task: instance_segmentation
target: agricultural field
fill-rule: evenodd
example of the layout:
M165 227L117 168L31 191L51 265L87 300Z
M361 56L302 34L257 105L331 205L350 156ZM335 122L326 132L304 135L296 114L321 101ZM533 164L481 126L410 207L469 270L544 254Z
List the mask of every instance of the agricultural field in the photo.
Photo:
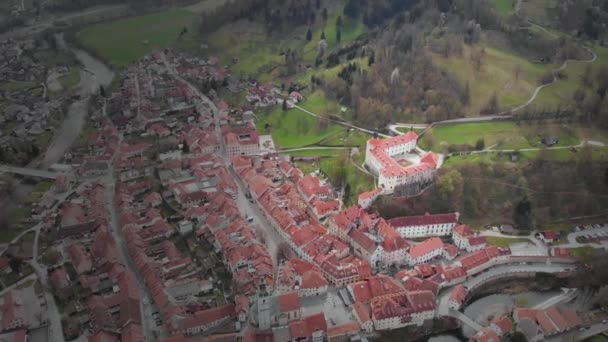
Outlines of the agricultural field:
M166 11L147 15L116 20L89 26L77 34L84 46L94 51L109 63L116 67L123 67L149 53L157 48L163 48L176 43L180 40L191 40L195 28L194 21L195 13L184 9L174 9ZM189 31L180 38L180 32L185 29Z
M454 76L463 86L468 84L470 88L470 103L465 110L468 116L477 116L482 109L486 106L492 96L496 94L500 110L506 110L526 102L539 84L543 75L556 66L545 64L536 64L511 53L493 48L485 47L485 56L478 71L471 61L471 54L475 52L471 47L464 45L462 56L451 56L447 57L437 54L431 54L435 65Z

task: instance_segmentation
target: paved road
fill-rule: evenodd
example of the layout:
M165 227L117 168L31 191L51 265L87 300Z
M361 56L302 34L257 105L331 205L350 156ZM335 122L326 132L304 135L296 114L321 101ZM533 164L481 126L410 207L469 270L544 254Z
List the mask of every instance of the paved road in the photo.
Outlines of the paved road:
M562 293L553 297L550 298L534 306L535 309L546 309L552 306L565 301L573 299L577 294L577 289L570 289L562 288Z
M509 277L519 273L556 273L563 272L572 267L572 265L563 265L554 263L549 265L545 263L539 263L535 264L527 264L523 265L519 264L500 265L478 274L462 283L469 290L474 289L479 286L492 279L504 277ZM451 294L451 290L447 289L443 290L438 300L437 313L438 316L449 316L460 320L465 324L476 331L480 328L479 324L472 324L469 317L465 318L463 313L452 310L448 306L449 298Z
M527 239L529 240L538 248L546 251L548 247L540 240L535 237L535 232L531 232L530 234L522 236L519 235L515 236L511 235L506 235L499 232L496 232L488 230L484 230L479 233L481 236L492 237L497 237L511 239Z

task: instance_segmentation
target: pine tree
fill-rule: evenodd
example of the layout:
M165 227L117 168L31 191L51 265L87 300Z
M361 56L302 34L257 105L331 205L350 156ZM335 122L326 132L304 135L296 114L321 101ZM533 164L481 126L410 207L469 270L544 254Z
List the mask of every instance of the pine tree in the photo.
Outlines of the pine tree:
M283 100L282 106L282 110L285 111L289 110L288 109L287 104L287 100Z
M340 28L337 28L336 33L336 42L339 43L340 43L341 39L341 32Z
M323 21L326 22L328 18L328 13L327 8L323 8L322 15Z
M321 40L325 40L326 38L325 33L323 30L320 38Z
M312 37L312 32L310 28L308 28L306 35L306 41L311 41Z

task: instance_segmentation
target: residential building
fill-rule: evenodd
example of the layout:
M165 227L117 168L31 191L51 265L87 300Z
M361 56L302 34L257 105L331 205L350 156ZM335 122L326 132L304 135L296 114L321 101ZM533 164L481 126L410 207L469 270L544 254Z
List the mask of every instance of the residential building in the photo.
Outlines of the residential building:
M399 217L388 220L388 223L395 227L402 237L407 238L416 238L438 236L448 236L452 234L452 230L458 223L459 213L440 214L428 214L417 216L413 216Z

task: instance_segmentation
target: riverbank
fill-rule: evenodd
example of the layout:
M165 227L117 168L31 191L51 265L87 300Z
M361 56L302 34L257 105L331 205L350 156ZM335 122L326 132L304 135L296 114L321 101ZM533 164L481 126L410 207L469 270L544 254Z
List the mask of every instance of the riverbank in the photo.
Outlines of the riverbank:
M63 156L69 149L79 135L84 125L88 112L90 96L97 92L101 86L107 87L111 83L115 73L107 66L99 60L95 58L85 51L69 46L66 42L62 33L56 35L56 39L59 47L71 51L82 66L80 73L80 79L78 97L68 108L68 112L63 121L60 127L55 133L52 141L45 153L40 166L45 169L60 161Z

